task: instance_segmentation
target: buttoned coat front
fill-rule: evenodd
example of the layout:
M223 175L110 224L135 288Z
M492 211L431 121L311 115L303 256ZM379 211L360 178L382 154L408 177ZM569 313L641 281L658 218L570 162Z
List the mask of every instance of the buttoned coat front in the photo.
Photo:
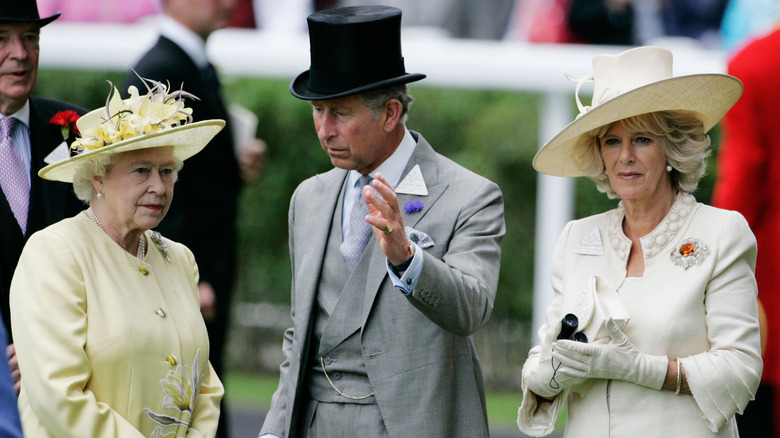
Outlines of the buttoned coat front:
M429 194L425 196L398 194L399 206L416 199L425 204L421 211L403 214L404 225L430 235L435 245L424 250L424 266L414 289L408 297L394 287L387 274L386 258L372 236L363 256L370 257L370 262L358 265L367 270L360 330L362 357L386 428L390 437L418 436L447 438L459 436L488 437L488 427L481 367L470 336L487 322L493 308L499 272L501 242L504 232L502 193L496 185L436 153L421 135L413 132L417 146L404 171L404 176L416 165L420 166ZM327 240L341 236L328 236L338 199L348 172L340 168L304 181L292 197L289 215L290 249L292 264L292 309L293 327L286 331L283 348L285 359L280 368L280 381L261 432L289 438L297 435L305 389L303 382L309 356L311 321ZM320 345L320 352L327 355L329 346Z
M190 251L180 244L164 239L167 255L147 234L147 255L141 260L125 251L83 213L33 234L25 247L11 285L11 305L16 348L22 379L19 406L25 437L214 437L224 388L208 362L209 348L205 325L200 315L197 286L197 267Z
M553 300L546 313L546 323L539 331L540 338L567 313L576 313L590 278L598 275L607 286L616 291L630 318L623 331L640 352L681 360L692 395L656 390L619 380L592 379L561 393L551 402L535 396L523 383L524 396L518 419L519 428L530 435L541 436L552 432L557 410L568 394L568 414L564 437L619 437L640 435L644 437L738 437L734 415L742 411L755 394L762 371L756 298L757 292L754 271L757 251L755 239L742 215L697 203L692 195L681 194L666 217L653 232L641 239L645 270L641 278L626 278L626 268L631 242L622 231L623 206L606 213L571 222L564 228L556 248L552 274ZM524 376L540 363L541 347L535 346L524 366Z

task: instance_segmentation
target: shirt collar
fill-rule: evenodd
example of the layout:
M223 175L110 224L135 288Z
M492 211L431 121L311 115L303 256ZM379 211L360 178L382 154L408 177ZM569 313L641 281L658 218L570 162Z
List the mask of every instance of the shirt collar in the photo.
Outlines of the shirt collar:
M416 147L416 142L407 128L404 126L404 135L399 145L390 157L387 158L378 168L371 172L372 178L376 172L380 172L393 187L396 187L400 181L404 170ZM347 187L353 187L361 174L355 170L350 170L348 178L348 183Z
M30 123L30 115L29 98L22 108L16 112L8 116L3 116L5 115L0 114L0 118L10 117L14 117L20 122L24 123L29 129Z
M179 22L168 16L162 16L160 23L161 28L160 33L178 45L194 62L200 68L205 68L209 63L206 48L205 41L195 33Z

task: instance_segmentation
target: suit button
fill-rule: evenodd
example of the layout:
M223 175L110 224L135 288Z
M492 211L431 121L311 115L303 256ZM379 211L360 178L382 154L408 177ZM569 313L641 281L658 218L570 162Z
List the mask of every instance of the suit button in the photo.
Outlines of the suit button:
M148 277L149 271L145 266L142 266L138 268L138 269L141 274Z
M411 285L412 281L412 279L411 278L407 278L406 283L407 285Z
M159 308L157 309L153 312L159 316L159 317L164 318L166 317L166 315L162 308Z
M324 362L326 365L330 365L332 362L332 358L330 357L326 357L324 358Z
M335 372L330 376L335 380L339 380L342 376L340 372Z
M169 355L171 356L166 357L166 359L170 365L176 365L177 363L177 358L173 355Z

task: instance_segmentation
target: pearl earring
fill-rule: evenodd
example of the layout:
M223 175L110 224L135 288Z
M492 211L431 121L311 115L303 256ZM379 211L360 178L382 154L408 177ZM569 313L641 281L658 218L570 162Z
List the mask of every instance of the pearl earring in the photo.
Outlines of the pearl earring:
M98 192L96 196L97 196L98 200L99 199L103 198L103 196L102 192Z
M669 172L673 171L671 170L673 169L671 165L667 165L666 167L666 171Z

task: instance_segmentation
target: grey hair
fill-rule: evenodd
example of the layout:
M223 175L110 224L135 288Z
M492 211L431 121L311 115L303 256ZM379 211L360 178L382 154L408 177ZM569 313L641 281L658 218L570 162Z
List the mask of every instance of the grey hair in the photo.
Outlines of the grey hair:
M605 125L583 134L579 139L574 157L578 165L595 184L598 190L606 194L611 200L619 197L610 184L600 149L600 140L613 125L620 123L629 129L660 136L664 139L663 145L667 162L673 169L669 174L671 179L672 187L675 192L693 193L706 170L706 160L711 154L711 140L704 130L702 122L695 113L687 111L658 111L628 118Z
M387 102L392 99L398 100L402 105L400 118L399 119L400 123L405 124L408 117L409 110L414 99L409 93L405 83L400 85L392 86L366 92L359 95L361 102L373 112L374 119L378 118L380 113L384 109Z
M112 153L103 155L90 159L86 159L75 168L73 179L73 189L78 199L87 205L97 193L92 181L94 177L105 177L110 169L118 162L123 153ZM178 172L183 168L183 161L174 154L174 183L178 177Z

